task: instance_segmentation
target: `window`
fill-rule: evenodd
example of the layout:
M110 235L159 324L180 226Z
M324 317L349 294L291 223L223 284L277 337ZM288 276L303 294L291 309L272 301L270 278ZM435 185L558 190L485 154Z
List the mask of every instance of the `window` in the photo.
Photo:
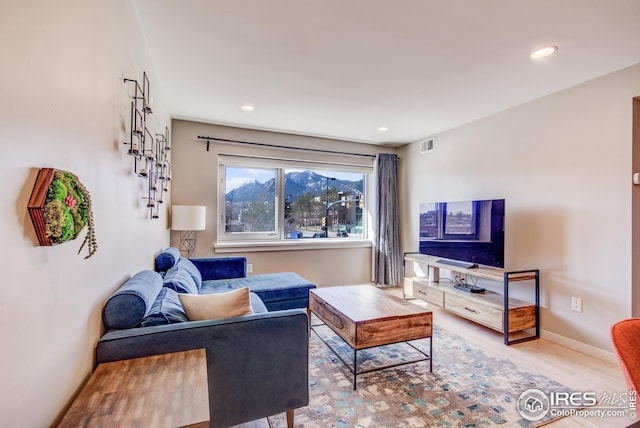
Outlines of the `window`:
M364 189L365 177L363 173L352 172L317 170L285 169L284 180L285 202L284 208L285 218L284 226L286 239L316 238L331 238L363 237L362 217L364 202Z
M276 195L274 189L277 171L273 169L265 169L235 166L226 166L224 170L225 174L225 184L224 188L225 202L225 233L239 233L276 235L277 231L276 224Z
M221 204L221 225L218 239L225 241L245 241L316 242L320 239L329 239L334 241L360 239L366 238L365 204L366 184L369 171L360 167L344 167L318 168L317 164L307 164L299 162L224 156L220 160L221 183L219 188Z

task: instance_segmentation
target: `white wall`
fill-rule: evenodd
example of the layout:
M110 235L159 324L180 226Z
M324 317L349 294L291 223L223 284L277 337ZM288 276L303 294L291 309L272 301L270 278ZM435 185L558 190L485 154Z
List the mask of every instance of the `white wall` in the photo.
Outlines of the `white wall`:
M142 182L131 173L131 160L121 142L125 135L130 89L123 84L123 77L141 79L143 70L149 71L155 100L155 113L151 117L151 127L161 132L170 122L150 65L131 2L127 0L98 1L65 0L53 2L33 1L4 2L0 20L0 146L1 207L0 228L3 277L0 295L0 315L2 351L0 355L0 427L44 427L55 423L92 370L96 342L102 329L101 308L108 295L136 271L153 267L153 255L168 244L167 216L163 209L160 220L147 220L141 190ZM26 209L37 171L43 166L75 172L92 196L99 251L87 261L77 253L85 232L76 240L53 247L39 247Z
M609 328L616 321L631 315L631 209L632 97L640 95L640 64L525 104L436 136L435 151L420 156L417 143L401 148L402 234L405 251L418 251L418 204L429 201L506 198L506 265L511 268L541 268L542 328L548 337L587 345L597 350L611 351ZM570 311L571 296L583 297L584 311L580 313Z
M206 142L196 137L204 136L282 146L318 149L352 153L373 154L380 152L393 152L392 148L304 136L236 128L174 119L172 127L172 157L174 176L172 183L172 197L175 204L207 205L207 229L197 233L195 257L244 255L253 266L253 274L286 271L294 271L319 286L366 283L371 280L371 247L294 250L296 251L252 251L252 247L238 249L236 253L216 253L214 247L217 238L218 172L218 153L240 153L265 156L284 156L279 149L211 143L210 151L206 152ZM179 232L171 232L171 244L179 247ZM309 151L304 156L314 156Z

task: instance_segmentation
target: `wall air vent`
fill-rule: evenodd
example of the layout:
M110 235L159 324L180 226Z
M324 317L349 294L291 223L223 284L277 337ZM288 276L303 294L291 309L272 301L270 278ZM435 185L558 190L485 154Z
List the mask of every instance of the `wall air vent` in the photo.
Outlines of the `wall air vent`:
M434 149L434 138L430 138L419 142L420 148L420 153L422 154L433 151Z

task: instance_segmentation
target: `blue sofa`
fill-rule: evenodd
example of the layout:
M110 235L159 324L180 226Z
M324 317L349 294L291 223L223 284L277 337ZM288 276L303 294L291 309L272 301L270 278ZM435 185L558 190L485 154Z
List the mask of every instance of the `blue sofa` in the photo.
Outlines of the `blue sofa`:
M308 405L308 312L308 291L316 286L295 273L283 273L246 276L246 257L188 259L181 257L177 249L169 248L155 258L156 271L147 270L137 273L118 289L108 300L103 310L103 318L107 331L97 342L96 359L98 363L201 348L206 349L211 427L226 427L285 412L289 424L293 425L293 410ZM188 321L178 297L179 292L204 294L228 291L246 286L250 289L253 314L205 321Z

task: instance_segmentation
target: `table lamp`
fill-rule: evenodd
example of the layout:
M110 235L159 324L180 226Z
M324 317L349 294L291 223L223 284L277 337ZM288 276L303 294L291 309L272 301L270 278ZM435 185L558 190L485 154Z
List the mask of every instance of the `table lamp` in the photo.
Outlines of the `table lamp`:
M188 258L193 256L196 242L196 231L201 230L205 230L206 226L206 206L172 205L172 221L171 230L180 231L180 251L182 255Z

